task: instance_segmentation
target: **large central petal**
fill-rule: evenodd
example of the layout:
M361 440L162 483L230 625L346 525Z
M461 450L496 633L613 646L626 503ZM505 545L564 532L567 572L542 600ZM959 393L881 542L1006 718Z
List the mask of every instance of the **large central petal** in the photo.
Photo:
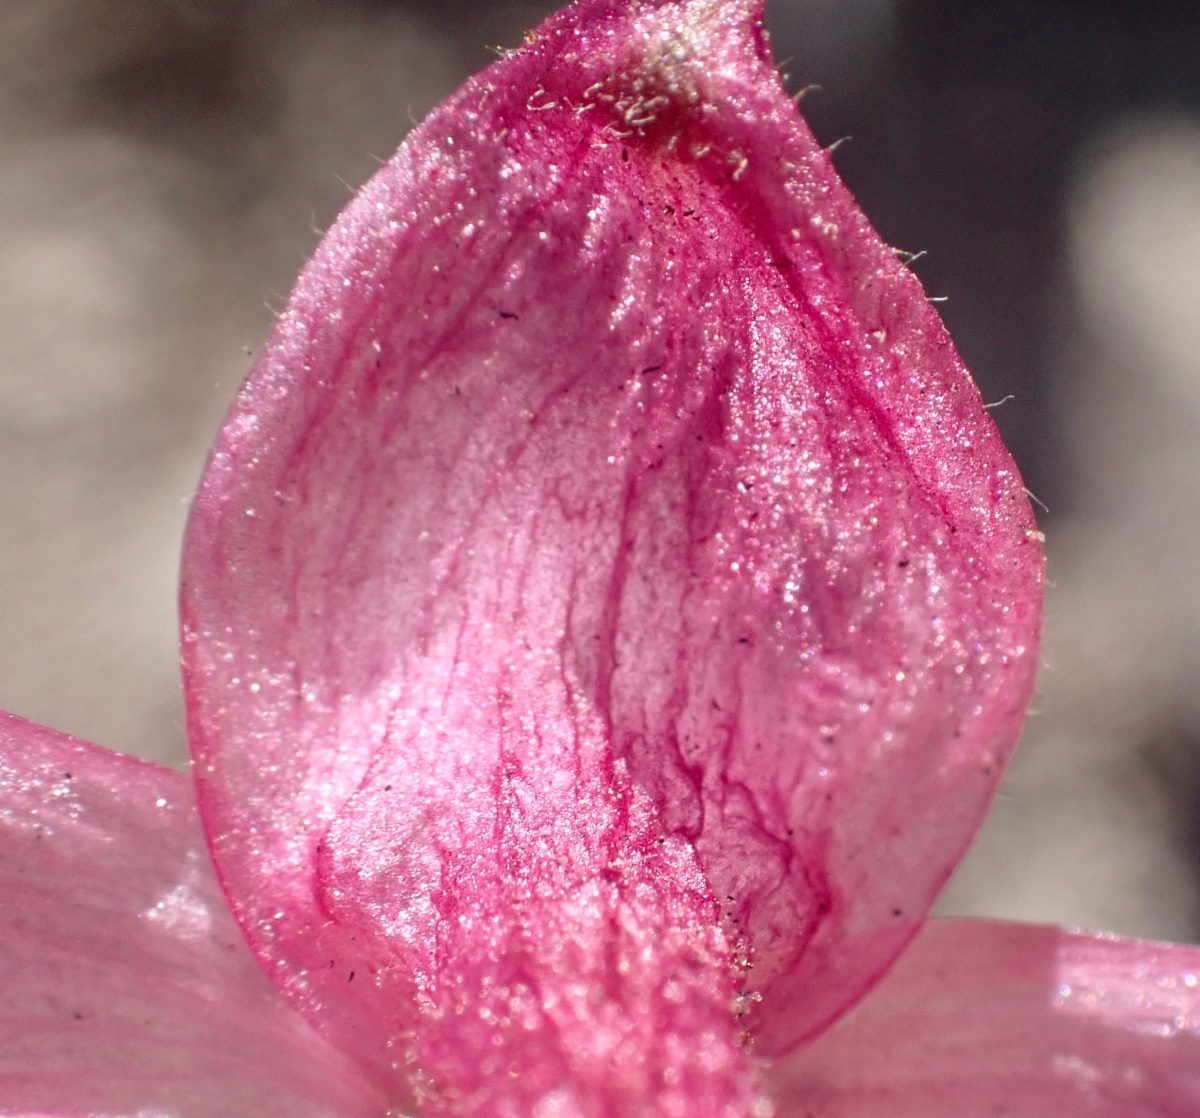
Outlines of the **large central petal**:
M185 669L201 796L218 865L247 934L287 994L386 1083L456 1112L560 1115L744 1113L756 1097L741 1028L749 1022L762 1052L780 1051L820 1029L872 984L912 934L977 823L1017 733L1035 667L1042 565L1020 480L921 287L872 232L778 84L754 11L711 0L630 5L590 0L565 11L431 116L346 211L318 251L223 430L194 508L184 560Z

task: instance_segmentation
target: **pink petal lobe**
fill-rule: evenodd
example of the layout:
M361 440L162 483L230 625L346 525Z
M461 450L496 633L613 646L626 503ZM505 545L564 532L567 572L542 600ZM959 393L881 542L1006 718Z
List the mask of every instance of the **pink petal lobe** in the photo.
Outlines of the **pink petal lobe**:
M242 924L282 990L393 1091L457 1113L598 1115L745 1113L756 1093L740 1031L749 1023L761 1053L780 1052L825 1026L874 982L912 935L979 821L1019 729L1037 658L1043 564L1019 478L921 287L876 237L778 83L753 6L725 0L623 4L591 0L566 9L434 113L350 206L314 256L219 438L195 504L185 550L182 602L190 728L213 852Z
M936 920L927 925L890 974L857 1008L805 1050L780 1062L772 1074L780 1118L987 1118L1007 1114L1024 1118L1191 1118L1200 1113L1200 948L1069 933L1057 928L996 922Z
M0 713L0 1114L171 1115L181 1118L224 1118L238 1114L283 1118L382 1118L386 1106L343 1056L318 1038L267 982L226 909L205 849L190 784L178 773L130 759Z

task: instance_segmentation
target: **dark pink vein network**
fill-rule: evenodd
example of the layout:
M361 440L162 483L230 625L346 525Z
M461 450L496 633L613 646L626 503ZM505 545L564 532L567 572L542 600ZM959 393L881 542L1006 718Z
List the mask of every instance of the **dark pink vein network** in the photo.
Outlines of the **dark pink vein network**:
M869 989L913 935L979 822L1019 730L1037 662L1043 560L1020 478L922 287L873 232L779 84L753 3L707 1L583 2L563 11L432 114L352 203L322 243L228 418L194 505L183 561L184 663L202 811L223 883L253 946L284 993L401 1102L417 1101L427 1113L570 1116L763 1114L755 1063L817 1033Z

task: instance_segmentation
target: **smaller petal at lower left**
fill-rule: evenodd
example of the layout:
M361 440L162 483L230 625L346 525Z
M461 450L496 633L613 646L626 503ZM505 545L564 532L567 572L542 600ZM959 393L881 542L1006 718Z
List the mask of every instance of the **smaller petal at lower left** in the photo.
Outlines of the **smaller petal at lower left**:
M388 1103L286 1005L262 974L225 906L198 825L190 782L180 773L133 760L0 712L0 1115L166 1115L185 1118L383 1118Z

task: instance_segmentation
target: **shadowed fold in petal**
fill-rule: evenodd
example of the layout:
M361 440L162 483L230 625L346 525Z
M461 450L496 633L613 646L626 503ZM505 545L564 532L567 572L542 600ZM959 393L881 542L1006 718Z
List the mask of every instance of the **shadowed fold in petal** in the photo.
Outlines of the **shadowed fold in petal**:
M354 201L318 249L224 427L193 508L185 551L182 600L186 689L203 813L236 914L282 990L391 1090L458 1113L592 1115L746 1113L758 1104L744 1028L767 1056L818 1032L877 979L912 935L979 821L1019 729L1036 664L1043 562L1017 473L921 286L872 231L779 84L754 4L720 0L627 4L586 0L559 13L430 116Z
M320 1039L269 985L225 906L204 845L190 784L184 777L0 713L0 1115L170 1115L174 1118L382 1118L387 1107L344 1057Z
M891 972L864 1002L810 1047L780 1063L772 1073L780 1118L992 1118L1191 1118L1200 1113L1200 948L1069 933L1055 928L994 922L937 920L928 924Z

